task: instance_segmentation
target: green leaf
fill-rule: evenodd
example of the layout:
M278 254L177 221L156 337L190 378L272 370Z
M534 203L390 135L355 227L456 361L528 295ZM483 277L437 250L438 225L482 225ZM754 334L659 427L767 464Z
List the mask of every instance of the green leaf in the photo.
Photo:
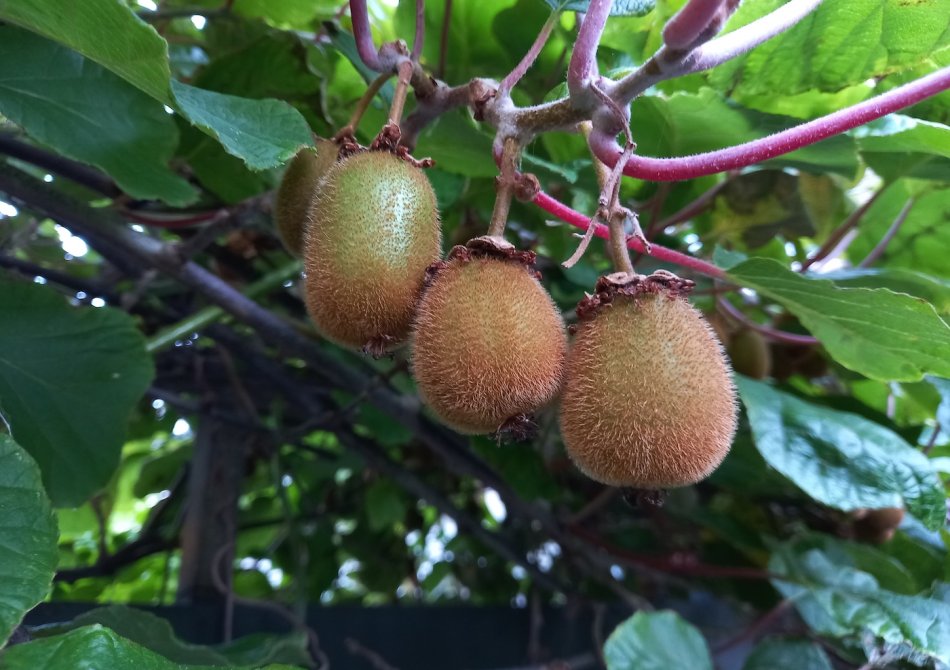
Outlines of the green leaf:
M319 90L320 80L307 69L307 51L300 38L289 32L268 31L238 50L227 53L215 59L204 68L194 83L201 88L229 94L253 98L277 97L281 98L298 97L313 94Z
M610 16L641 16L650 12L656 6L656 0L614 0L611 7ZM544 0L553 10L562 11L587 12L591 0Z
M921 298L932 304L939 313L945 316L950 314L950 281L911 270L896 268L849 268L820 274L814 277L830 280L840 287L883 288Z
M31 457L7 435L0 433L0 649L4 645L25 614L46 597L49 592L57 561L57 529L48 498L43 490L39 468Z
M909 198L914 197L915 203L895 236L891 239L876 266L905 268L939 277L950 278L950 263L946 262L950 254L950 226L944 225L950 218L950 187L920 189L921 182L902 180L890 186L874 203L861 220L858 233L848 251L849 257L854 260L863 258L876 246L892 225ZM934 182L926 182L928 187Z
M68 668L72 670L124 669L147 670L217 670L221 666L203 665L183 665L169 660L135 643L125 639L114 632L97 624L77 629L68 633L14 646L0 653L0 667L4 670L54 670ZM268 670L295 670L289 665L268 665Z
M31 0L0 0L0 17L51 38L77 51L123 78L157 100L178 110L193 124L221 142L228 152L242 159L253 169L265 169L278 166L294 155L299 147L312 143L309 128L300 113L285 102L270 99L250 100L203 90L170 79L167 45L154 29L143 22L125 5L117 0L85 0L81 3L65 0L36 3Z
M751 653L743 666L743 670L834 670L830 660L822 647L816 643L805 640L798 640L775 638L770 638L759 644Z
M757 112L739 107L713 89L703 88L697 92L677 92L672 95L645 95L636 99L631 106L631 128L640 154L659 157L682 156L715 150L760 138L798 124L800 120ZM808 171L833 172L851 178L857 174L858 164L854 140L846 135L839 135L774 159L764 164L781 167L792 167Z
M38 634L45 638L64 634L77 629L97 624L101 625L125 640L140 645L175 663L238 667L259 667L263 664L277 662L307 664L309 658L307 650L308 638L304 632L282 635L267 635L263 634L247 636L224 645L210 646L197 645L184 642L178 638L167 620L146 611L121 605L110 605L85 612L66 624L43 628Z
M943 490L939 478L927 458L890 430L858 415L825 408L777 390L764 383L738 376L737 384L748 415L757 448L767 462L814 499L828 506L847 511L866 508L904 507L931 529L942 528L946 512Z
M167 167L179 140L174 121L155 100L112 73L71 50L28 31L10 25L0 26L0 113L23 128L34 138L66 156L98 167L110 174L126 193L141 199L161 199L173 205L185 205L197 199L197 190Z
M710 80L718 89L731 91L734 96L771 94L785 96L814 89L830 92L929 62L935 53L950 46L950 28L946 19L950 12L950 0L928 0L920 2L907 2L903 0L848 0L848 2L826 2L791 29L763 43L747 54L715 68L710 75ZM784 0L763 0L743 3L728 26L729 31L742 26L784 4Z
M856 567L846 554L810 548L807 544L803 547L792 545L782 547L774 553L769 565L770 572L788 577L789 581L774 579L771 583L787 598L792 599L805 622L818 633L839 637L858 635L868 632L890 645L907 645L944 663L950 662L950 604L925 595L902 595L883 589L874 576Z
M692 670L712 670L713 666L706 643L699 631L672 611L638 612L619 625L610 635L604 647L604 655L608 670L668 670L672 668L688 668Z
M856 129L850 134L857 139L859 150L865 161L874 171L888 182L904 176L914 178L950 181L950 126L896 114L892 114Z
M31 283L0 281L0 410L9 422L12 435L39 463L47 492L56 506L77 506L108 481L117 466L129 414L148 387L154 374L152 361L145 350L145 342L130 316L111 308L71 307L52 289Z
M172 84L176 99L182 110L192 123L219 140L228 152L243 159L251 169L264 169L278 165L290 159L301 147L312 143L310 131L302 116L286 103L273 99L253 100L202 90L174 80Z
M31 30L63 44L105 67L164 104L173 104L169 83L170 77L166 43L154 29L139 19L124 2L116 0L42 0L0 0L0 18Z
M825 346L831 356L845 367L871 378L886 381L918 381L927 373L950 377L950 328L939 316L933 306L922 300L885 289L840 288L830 281L804 278L775 260L753 258L729 270L729 276L737 282L781 303L801 321Z
M407 505L401 489L388 480L378 480L367 489L365 495L365 509L370 528L375 531L383 530L403 520L407 511Z

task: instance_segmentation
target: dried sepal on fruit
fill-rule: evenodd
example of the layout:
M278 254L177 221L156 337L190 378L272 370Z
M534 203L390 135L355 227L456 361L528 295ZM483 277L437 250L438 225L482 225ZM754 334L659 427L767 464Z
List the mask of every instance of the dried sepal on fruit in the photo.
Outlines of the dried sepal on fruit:
M726 358L715 334L685 297L693 283L661 270L649 276L619 273L599 279L595 294L580 303L577 310L579 321L569 354L560 414L562 435L568 453L583 473L605 484L642 489L664 489L692 484L708 476L727 455L736 429L737 397Z
M274 198L274 219L279 238L289 253L299 258L303 256L304 232L309 221L311 204L326 174L336 162L339 148L334 142L317 137L314 147L304 147L293 158L284 173Z
M501 238L482 237L453 248L446 261L434 265L414 323L412 367L422 398L442 421L460 432L470 434L510 431L516 436L524 427L529 415L552 400L561 386L567 343L563 321L556 306L538 280L539 274L533 269L534 253L517 251Z
M349 156L334 165L327 174L319 193L311 204L311 222L305 234L305 298L309 314L320 332L338 344L380 355L396 347L407 338L428 266L438 259L441 249L441 229L435 193L423 169L386 151L363 151Z

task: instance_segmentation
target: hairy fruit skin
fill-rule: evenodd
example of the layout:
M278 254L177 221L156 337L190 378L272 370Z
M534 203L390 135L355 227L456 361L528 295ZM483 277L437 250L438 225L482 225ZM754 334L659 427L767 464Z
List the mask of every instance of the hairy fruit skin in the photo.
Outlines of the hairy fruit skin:
M561 402L561 431L567 452L581 471L596 480L609 485L642 489L660 489L690 485L708 476L727 455L736 429L736 393L723 350L711 328L678 290L664 285L670 278L685 283L674 275L660 271L648 278L628 294L612 292L603 277L598 284L598 293L591 300L602 303L592 311L577 308L581 321L568 356L566 380Z
M274 219L279 238L289 253L298 258L302 257L304 245L304 232L309 220L311 203L327 173L337 160L338 148L336 144L318 137L315 147L305 147L298 152L287 167L274 198Z
M463 434L495 433L511 418L532 413L552 400L561 387L567 344L563 321L558 310L532 270L519 260L507 260L491 255L475 255L464 247L456 247L446 262L434 269L434 277L419 304L414 330L412 364L419 390L424 400L442 421Z
M311 222L305 234L305 298L309 314L320 332L329 339L344 346L380 353L396 348L408 335L428 266L439 257L441 249L441 230L435 194L428 179L421 169L387 152L367 151L352 155L332 167L311 206Z

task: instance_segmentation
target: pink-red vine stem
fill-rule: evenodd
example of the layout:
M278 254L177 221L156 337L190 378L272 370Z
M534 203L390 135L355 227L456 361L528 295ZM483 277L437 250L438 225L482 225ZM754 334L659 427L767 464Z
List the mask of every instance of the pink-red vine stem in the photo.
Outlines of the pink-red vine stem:
M693 270L710 277L721 279L726 279L725 272L711 263L656 244L652 244L649 254L656 259ZM544 192L540 192L532 202L543 210L573 226L586 231L591 222L589 217L567 206ZM640 253L647 253L645 246L641 240L632 236L627 242L627 247ZM609 230L607 226L602 224L595 224L594 236L604 239L609 239Z
M782 155L854 128L886 115L917 103L950 88L950 67L946 67L917 80L850 107L764 138L724 149L690 156L675 158L655 158L633 155L624 166L624 175L655 181L679 181L744 167ZM613 166L619 160L622 150L615 138L595 128L589 139L592 150L606 165Z

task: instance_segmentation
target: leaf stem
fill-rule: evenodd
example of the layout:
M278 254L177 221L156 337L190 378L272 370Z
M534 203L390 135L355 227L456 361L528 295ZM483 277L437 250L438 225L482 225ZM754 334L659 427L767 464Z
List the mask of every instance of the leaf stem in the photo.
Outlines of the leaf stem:
M413 69L413 63L409 60L404 60L399 65L397 69L397 81L389 113L389 124L399 125L401 120L404 106Z
M353 136L359 123L372 101L386 82L392 76L393 72L383 72L371 82L366 90L358 101L347 124L343 127L335 134L334 139Z
M552 31L559 13L554 10L543 25L532 45L517 65L501 82L498 89L498 95L507 95L523 77L534 63L547 41Z
M744 167L793 151L854 128L898 110L910 106L950 88L950 67L946 67L917 80L850 107L760 139L723 149L685 157L671 158L659 158L632 156L624 166L624 175L655 181L679 181ZM612 136L595 128L589 140L594 151L607 165L614 166L623 151Z
M651 244L650 255L659 260L690 269L707 276L719 279L726 279L725 272L711 263L656 244ZM547 194L543 192L539 192L532 202L543 210L573 226L585 230L591 225L590 219L582 213L576 211ZM636 237L631 237L625 242L628 248L641 253L647 253L646 248L642 240ZM607 227L601 224L596 224L594 235L603 239L609 239L609 231Z

